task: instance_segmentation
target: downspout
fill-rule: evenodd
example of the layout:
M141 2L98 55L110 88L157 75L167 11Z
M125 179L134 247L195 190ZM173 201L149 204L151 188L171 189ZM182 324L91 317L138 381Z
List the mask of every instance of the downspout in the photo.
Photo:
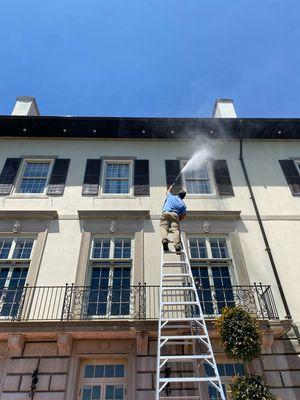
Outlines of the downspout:
M240 153L239 158L250 195L250 198L252 202L255 212L263 238L265 245L265 250L267 251L272 269L275 277L276 281L281 297L285 310L287 319L292 319L289 308L281 283L277 270L269 244L260 214L257 205L255 198L244 162L243 155L243 142L241 132L240 135Z

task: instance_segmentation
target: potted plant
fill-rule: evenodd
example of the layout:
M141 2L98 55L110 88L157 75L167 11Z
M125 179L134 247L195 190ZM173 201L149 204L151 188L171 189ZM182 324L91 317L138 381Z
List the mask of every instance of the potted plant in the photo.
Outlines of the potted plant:
M233 382L230 386L231 387L230 398L232 400L276 400L276 398L270 391L270 389L261 376L257 375L250 375L243 377L236 377Z

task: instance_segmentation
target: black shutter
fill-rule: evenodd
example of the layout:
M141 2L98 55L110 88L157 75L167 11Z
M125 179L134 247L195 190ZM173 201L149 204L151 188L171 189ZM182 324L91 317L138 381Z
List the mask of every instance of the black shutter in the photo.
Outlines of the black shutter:
M63 195L66 180L70 161L70 159L61 159L57 158L54 163L51 176L49 181L47 193L49 195Z
M166 179L167 187L168 188L173 184L180 171L180 164L179 160L165 160L166 175ZM181 189L182 191L182 181L181 176L180 176L177 181L172 190L172 193L177 194Z
M215 180L217 187L219 195L234 196L234 193L228 168L226 160L213 160L213 169L215 177Z
M288 184L293 195L300 195L300 176L296 166L293 160L279 160L282 169Z
M149 160L135 160L134 163L134 195L137 196L149 196L150 192L149 185Z
M100 178L101 164L101 159L87 159L85 172L82 191L82 195L98 195Z
M7 158L1 173L0 178L0 196L2 196L9 195L13 187L14 182L20 166L21 160L21 158Z

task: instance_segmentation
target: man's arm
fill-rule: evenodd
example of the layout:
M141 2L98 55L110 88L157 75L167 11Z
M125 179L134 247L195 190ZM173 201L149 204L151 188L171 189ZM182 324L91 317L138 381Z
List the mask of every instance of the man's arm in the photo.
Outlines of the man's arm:
M173 185L171 185L167 190L166 195L170 194L173 187Z

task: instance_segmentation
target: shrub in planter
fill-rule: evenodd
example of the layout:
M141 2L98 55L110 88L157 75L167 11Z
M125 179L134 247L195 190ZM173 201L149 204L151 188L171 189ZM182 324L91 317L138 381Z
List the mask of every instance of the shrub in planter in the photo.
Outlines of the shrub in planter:
M231 391L230 398L233 400L276 400L276 397L271 393L268 385L264 381L261 376L257 375L250 375L245 377L237 377L231 385Z
M258 325L255 320L250 314L240 307L230 308L226 307L222 310L222 314L216 322L216 327L226 354L228 358L238 361L250 361L260 356L261 352L261 336Z

